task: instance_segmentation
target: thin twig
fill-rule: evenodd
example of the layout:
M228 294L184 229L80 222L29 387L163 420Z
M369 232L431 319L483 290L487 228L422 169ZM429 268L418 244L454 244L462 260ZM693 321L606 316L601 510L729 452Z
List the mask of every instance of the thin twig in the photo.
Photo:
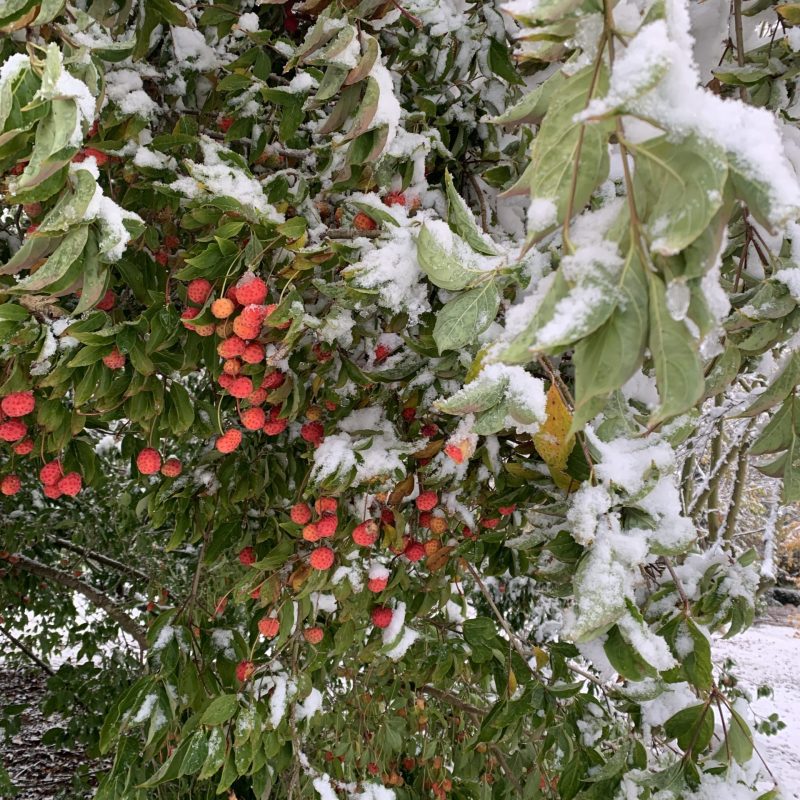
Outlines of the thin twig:
M60 537L53 537L53 541L61 547L83 555L87 558L114 569L118 571L149 583L151 579L147 574L133 567L114 559Z

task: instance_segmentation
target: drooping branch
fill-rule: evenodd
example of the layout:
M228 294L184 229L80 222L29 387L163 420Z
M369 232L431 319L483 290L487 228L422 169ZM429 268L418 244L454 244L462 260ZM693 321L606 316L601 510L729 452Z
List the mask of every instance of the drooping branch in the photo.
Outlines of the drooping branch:
M147 648L147 641L146 634L139 624L117 605L112 599L89 584L70 574L44 564L21 554L16 554L12 557L14 565L47 580L54 582L78 592L117 623L122 630L133 638L142 649Z
M147 574L131 566L80 545L74 543L67 539L60 537L53 537L52 541L63 548L77 553L82 555L86 558L114 569L133 578L149 583L151 579Z

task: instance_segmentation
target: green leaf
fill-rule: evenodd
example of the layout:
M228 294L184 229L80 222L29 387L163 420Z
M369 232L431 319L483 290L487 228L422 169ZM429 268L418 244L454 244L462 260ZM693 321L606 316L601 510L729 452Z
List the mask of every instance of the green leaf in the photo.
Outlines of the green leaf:
M714 714L708 704L705 703L682 709L667 720L664 724L665 733L671 739L676 739L680 748L686 752L690 750L696 756L703 752L710 743L714 730Z
M521 100L507 109L500 115L491 119L493 123L506 125L526 123L539 123L546 113L552 98L557 95L566 80L564 73L559 70L549 77Z
M231 719L238 709L238 698L236 694L225 694L215 698L204 711L201 717L201 724L213 726L214 725L219 725Z
M583 111L592 97L604 92L607 85L607 74L603 68L595 79L594 67L587 67L567 79L552 98L550 106L532 146L530 168L530 200L543 200L553 202L556 208L556 219L554 223L538 230L529 230L529 238L535 241L563 222L568 213L575 214L587 204L592 193L608 176L609 164L607 140L610 127L608 123L583 123L575 121L575 117Z
M635 145L633 151L635 155L634 190L638 211L653 251L663 255L672 255L679 252L700 236L709 225L722 204L727 174L727 165L721 153L708 142L700 143L690 138L676 143L663 136Z
M648 299L646 275L638 257L631 248L625 267L625 272L620 289L621 297L608 320L595 331L577 343L573 356L573 363L575 367L575 405L571 431L580 430L598 411L595 400L606 396L624 385L641 364L647 341L648 321Z
M501 378L497 380L492 380L484 378L478 378L465 386L449 398L435 403L435 407L442 412L450 414L464 414L484 411L496 405L504 396L508 383L508 378Z
M498 250L489 237L479 229L472 212L456 190L450 172L445 170L445 185L448 204L448 213L447 217L448 223L454 232L463 238L472 249L487 256L498 255Z
M83 221L87 209L95 193L97 183L93 175L86 169L78 169L74 172L72 177L73 185L70 191L64 193L52 210L48 212L39 227L39 233L44 234L58 232L64 232Z
M224 765L227 749L227 740L221 728L213 728L209 734L207 745L207 755L199 775L199 780L204 780L214 775Z
M179 769L177 777L194 774L200 770L206 760L208 752L208 742L205 732L201 730L197 730L189 737L186 752Z
M794 352L788 358L784 367L781 372L763 393L761 393L745 411L741 412L738 416L745 417L755 416L784 401L800 381L800 354Z
M651 426L683 412L694 406L702 395L704 387L704 376L697 350L697 344L683 321L674 320L667 309L665 287L660 277L648 273L650 293L650 328L649 345L655 368L660 404L647 423Z
M52 285L64 277L70 268L82 254L88 238L88 226L82 225L70 231L44 265L35 272L21 281L14 287L15 291L38 291Z
M460 237L447 231L452 237L452 245L449 249L432 233L429 224L424 224L420 231L417 242L417 253L420 266L432 283L441 288L452 290L462 290L486 273L478 267L470 249Z
M179 382L173 382L170 387L169 395L171 403L170 414L171 427L175 435L181 435L191 428L195 418L194 406L186 389Z
M500 301L500 296L493 281L487 281L484 285L473 289L448 302L438 313L433 333L439 352L442 353L446 350L458 350L476 342L477 336L485 330L495 318Z
M641 681L648 677L655 677L657 672L627 641L616 624L609 631L603 647L606 655L614 668L620 675L633 681Z
M728 723L728 733L727 744L735 761L742 765L746 764L752 758L753 752L753 740L752 733L748 725L738 712L730 708L731 717Z

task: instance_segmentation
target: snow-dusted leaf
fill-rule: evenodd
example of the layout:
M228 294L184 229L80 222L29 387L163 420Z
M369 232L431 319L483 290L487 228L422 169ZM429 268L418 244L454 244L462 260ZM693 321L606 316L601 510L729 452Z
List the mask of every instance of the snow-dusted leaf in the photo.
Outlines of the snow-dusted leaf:
M800 381L800 353L793 353L788 358L782 370L762 394L756 398L747 409L738 415L743 417L754 416L763 412L784 401L794 389Z
M637 144L634 149L635 157L634 191L640 216L644 222L652 250L663 255L672 255L684 249L707 229L721 205L728 171L724 156L709 142L700 143L690 138L680 142L673 142L664 136Z
M482 412L477 415L472 429L475 434L484 436L493 434L498 432L504 428L506 419L508 415L508 402L503 400L496 405Z
M491 123L507 125L527 123L537 123L543 118L547 111L552 97L561 89L566 78L563 72L559 70L549 77L521 100L507 109L501 114L491 119Z
M463 290L480 277L482 273L474 259L470 259L468 246L455 234L449 231L441 222L434 226L423 224L416 242L419 265L434 285L450 290ZM449 236L441 236L445 231Z
M798 408L798 401L793 397L789 397L774 414L772 418L749 448L750 455L760 455L782 451L790 448L796 435L795 428L795 418L800 419L800 408Z
M448 223L455 233L462 237L476 252L491 256L498 255L499 251L489 237L480 230L472 212L456 190L450 172L445 171L445 184L448 203Z
M531 173L530 194L532 200L552 201L556 208L556 217L553 225L563 223L565 215L579 212L589 200L592 193L608 176L609 164L607 141L609 128L607 123L586 124L576 121L575 117L586 108L592 91L603 92L607 79L606 73L602 69L596 81L593 68L586 68L566 80L552 101L531 149ZM550 228L534 231L534 240L542 237Z
M650 324L649 346L655 367L660 404L649 420L650 427L683 412L692 407L702 395L704 387L704 379L702 367L697 350L697 344L683 321L677 321L670 315L666 302L666 291L660 276L648 275Z
M468 384L449 398L436 403L436 408L444 413L453 414L462 414L482 412L496 405L504 396L508 382L508 378L502 378L498 380L488 380L479 378Z
M231 719L238 709L238 698L236 694L224 694L215 697L203 712L200 722L205 725L219 725Z
M446 350L457 350L475 342L478 335L484 331L494 319L500 302L500 296L494 282L490 280L450 301L438 313L433 333L440 354Z
M35 291L43 289L54 284L65 276L70 268L82 254L87 241L89 229L87 225L82 225L71 230L42 267L26 278L21 281L14 287L15 291Z

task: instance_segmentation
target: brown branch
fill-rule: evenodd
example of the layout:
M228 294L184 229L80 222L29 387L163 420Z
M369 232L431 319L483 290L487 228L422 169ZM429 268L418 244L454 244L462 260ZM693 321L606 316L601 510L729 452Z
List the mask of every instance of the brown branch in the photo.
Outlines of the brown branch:
M487 234L489 229L488 220L488 215L485 198L476 178L471 172L467 172L467 176L471 186L478 200L480 208L481 224L483 232Z
M0 624L0 631L8 640L41 669L49 675L53 677L56 673L49 665L40 658L20 640L4 627Z
M749 454L747 448L742 448L739 454L733 488L728 511L725 521L723 531L723 536L726 541L730 542L733 537L742 503L745 484L747 476Z
M52 537L54 542L65 549L78 553L87 558L114 569L130 576L149 583L151 579L148 575L134 567L125 564L117 560L76 544L67 539L59 537Z
M330 239L351 239L360 237L371 238L378 238L383 232L377 229L373 230L360 231L353 229L329 229L324 236Z
M112 600L106 595L85 582L67 573L44 564L20 554L15 554L10 560L17 566L43 578L67 587L81 594L94 605L105 612L110 618L116 622L123 631L131 636L143 650L147 647L147 640L145 631L125 612Z

